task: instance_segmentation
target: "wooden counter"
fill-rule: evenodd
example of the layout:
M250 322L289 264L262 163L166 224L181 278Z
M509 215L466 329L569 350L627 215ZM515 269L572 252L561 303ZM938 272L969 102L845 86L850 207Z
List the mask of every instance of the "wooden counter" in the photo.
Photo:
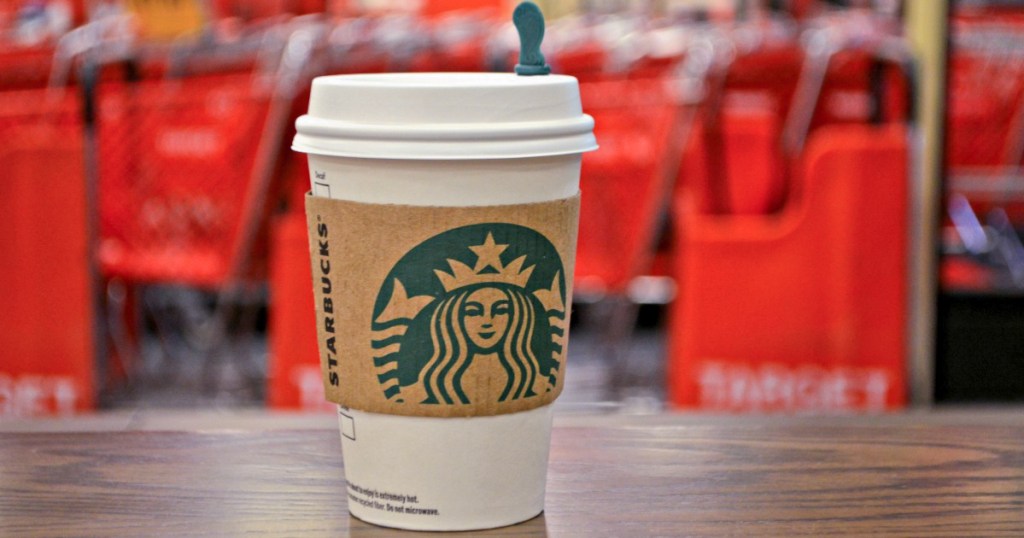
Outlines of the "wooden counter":
M690 415L557 415L552 444L546 513L530 522L485 533L460 533L456 536L606 536L623 537L705 535L814 535L886 533L937 536L993 535L1024 536L1024 409L907 413L876 417L721 417ZM233 430L196 423L190 431L27 432L25 428L0 434L0 536L227 536L244 535L305 536L392 536L406 534L365 524L347 515L339 434L331 428L310 429L308 419L276 417L260 427ZM75 429L73 421L58 429Z

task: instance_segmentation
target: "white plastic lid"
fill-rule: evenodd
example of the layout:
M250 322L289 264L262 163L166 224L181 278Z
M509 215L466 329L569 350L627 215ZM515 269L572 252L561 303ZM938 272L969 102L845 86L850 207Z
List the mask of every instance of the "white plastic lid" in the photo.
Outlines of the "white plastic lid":
M298 118L292 149L299 152L330 156L388 159L495 159L537 157L580 153L597 149L592 118L582 113L577 80L565 75L521 76L509 73L395 73L325 76L313 80L308 114Z

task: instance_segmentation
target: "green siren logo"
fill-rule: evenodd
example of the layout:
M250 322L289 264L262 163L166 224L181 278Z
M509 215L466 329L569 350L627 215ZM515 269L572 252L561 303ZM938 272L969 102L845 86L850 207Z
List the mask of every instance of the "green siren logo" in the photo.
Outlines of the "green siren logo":
M554 389L563 355L566 329L565 275L560 256L550 241L533 229L511 224L491 223L458 227L435 236L413 248L392 269L379 290L374 309L373 332L374 364L385 396L392 401L431 404L465 404L479 402L501 402L533 397Z

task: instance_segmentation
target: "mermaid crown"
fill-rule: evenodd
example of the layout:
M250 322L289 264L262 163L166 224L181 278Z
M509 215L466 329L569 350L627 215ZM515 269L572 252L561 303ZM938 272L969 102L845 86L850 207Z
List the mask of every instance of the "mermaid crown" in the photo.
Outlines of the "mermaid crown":
M450 270L450 274L438 269L434 271L436 275L446 292L475 284L492 283L508 284L525 288L535 266L523 267L527 255L520 256L505 266L499 257L507 248L509 244L497 244L489 232L483 244L467 247L477 255L477 260L473 268L457 260L447 259Z

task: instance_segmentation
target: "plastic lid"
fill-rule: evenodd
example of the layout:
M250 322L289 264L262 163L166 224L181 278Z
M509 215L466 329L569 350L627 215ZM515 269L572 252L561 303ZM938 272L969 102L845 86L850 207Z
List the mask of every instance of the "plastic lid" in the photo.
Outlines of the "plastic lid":
M308 114L297 119L292 149L300 152L331 156L390 159L492 159L538 157L580 153L597 149L592 118L582 113L577 80L573 77L558 75L524 77L509 73L393 73L328 76L313 80Z

